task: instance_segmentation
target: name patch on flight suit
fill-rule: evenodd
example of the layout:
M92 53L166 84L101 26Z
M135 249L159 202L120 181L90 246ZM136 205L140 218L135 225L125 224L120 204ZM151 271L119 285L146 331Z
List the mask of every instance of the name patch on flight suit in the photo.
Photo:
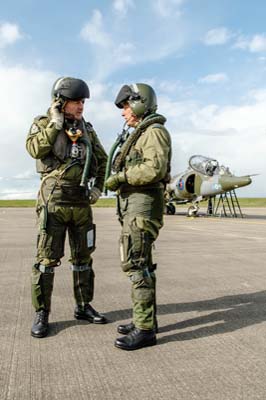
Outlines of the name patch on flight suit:
M96 235L96 225L94 224L92 224L92 228L87 232L87 245L88 249L94 250L95 249Z

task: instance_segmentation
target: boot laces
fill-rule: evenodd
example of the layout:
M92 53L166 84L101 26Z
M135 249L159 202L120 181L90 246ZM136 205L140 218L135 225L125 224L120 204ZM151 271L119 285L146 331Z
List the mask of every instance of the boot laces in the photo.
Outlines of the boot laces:
M36 324L40 323L44 323L48 321L48 315L47 311L43 310L42 310L38 312L37 315L36 320Z

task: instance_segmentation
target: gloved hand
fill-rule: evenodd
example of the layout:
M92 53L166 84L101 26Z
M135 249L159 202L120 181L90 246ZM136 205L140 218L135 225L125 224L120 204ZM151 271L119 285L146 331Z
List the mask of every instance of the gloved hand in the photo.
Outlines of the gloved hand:
M96 187L92 187L91 191L90 189L90 194L89 198L90 204L95 204L101 195L101 190Z
M62 100L58 99L52 102L50 109L51 118L51 122L55 123L55 127L59 130L62 129L64 121L64 114L60 110L62 106Z
M166 190L168 193L172 191L172 189L169 184L168 182L166 185Z
M126 177L125 172L124 170L116 174L110 176L105 182L105 187L106 189L111 191L115 191L119 188L121 184L126 182Z

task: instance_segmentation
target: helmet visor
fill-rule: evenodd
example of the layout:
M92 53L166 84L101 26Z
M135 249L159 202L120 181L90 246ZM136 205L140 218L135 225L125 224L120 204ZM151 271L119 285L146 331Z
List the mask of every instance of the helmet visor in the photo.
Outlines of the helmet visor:
M134 92L130 86L126 85L124 85L120 90L115 100L115 105L119 108L123 108L123 104L129 100L139 100L140 98L140 94Z

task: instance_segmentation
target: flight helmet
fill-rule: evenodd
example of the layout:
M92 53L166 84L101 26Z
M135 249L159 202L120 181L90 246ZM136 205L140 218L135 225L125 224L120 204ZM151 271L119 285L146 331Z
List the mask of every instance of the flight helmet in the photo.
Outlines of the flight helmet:
M80 79L69 77L59 77L55 82L52 88L52 98L61 98L65 100L76 100L81 99L88 98L90 97L90 93L89 88L85 81L84 81Z

